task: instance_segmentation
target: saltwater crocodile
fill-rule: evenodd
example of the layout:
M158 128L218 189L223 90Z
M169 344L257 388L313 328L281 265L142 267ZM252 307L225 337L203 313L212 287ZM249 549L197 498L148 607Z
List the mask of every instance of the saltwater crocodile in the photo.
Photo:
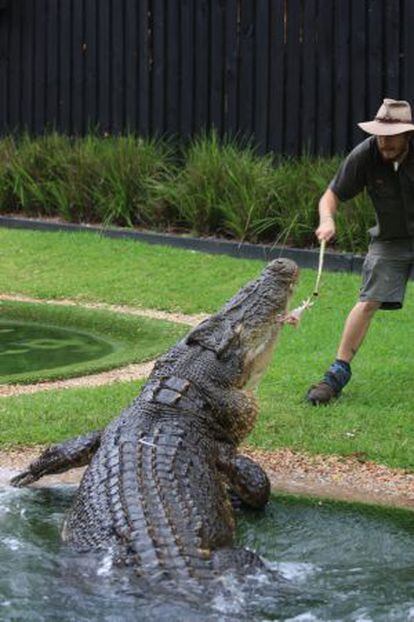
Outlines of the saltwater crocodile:
M233 489L242 501L253 507L263 507L268 500L270 489L268 478L262 469L251 460L237 453L237 446L252 429L258 410L253 392L270 359L297 273L297 266L289 260L275 260L266 266L259 278L246 285L217 313L201 323L157 361L141 393L126 410L103 430L49 448L23 472L11 481L16 486L26 485L46 475L89 463L64 526L63 538L79 550L112 550L115 559L134 567L139 575L150 578L167 577L175 581L181 579L202 580L230 567L242 572L262 563L253 552L234 547L235 524L229 489Z

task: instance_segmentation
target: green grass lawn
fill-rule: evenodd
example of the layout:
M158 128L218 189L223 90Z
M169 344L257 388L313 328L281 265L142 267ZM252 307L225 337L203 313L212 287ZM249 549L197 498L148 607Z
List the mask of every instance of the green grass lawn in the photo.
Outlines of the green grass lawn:
M171 311L178 310L190 313L216 310L222 302L249 279L256 275L262 264L258 262L221 257L167 247L138 243L132 240L112 240L90 233L54 233L34 232L0 229L0 292L21 293L41 298L61 298L68 297L78 300L128 304Z
M118 383L101 387L49 391L9 398L0 398L0 445L7 446L51 443L104 427L109 421L119 414L120 410L128 404L138 392L142 382Z
M414 470L413 430L414 408L414 321L414 284L409 284L404 310L397 312L378 312L366 341L353 365L353 379L338 402L326 408L314 408L304 403L303 397L310 384L317 381L334 356L345 317L357 298L360 277L346 274L324 273L320 295L313 309L305 314L299 328L285 327L272 364L260 388L261 415L248 442L267 449L286 447L313 453L353 454L382 463ZM11 231L3 229L0 233L0 291L49 298L67 297L190 312L214 311L246 281L258 274L264 263L257 261L240 260L126 241L111 240L88 234L63 234ZM0 399L0 444L51 442L102 426L130 401L139 389L136 383L94 389L70 390ZM303 270L292 306L310 294L316 277L313 271Z

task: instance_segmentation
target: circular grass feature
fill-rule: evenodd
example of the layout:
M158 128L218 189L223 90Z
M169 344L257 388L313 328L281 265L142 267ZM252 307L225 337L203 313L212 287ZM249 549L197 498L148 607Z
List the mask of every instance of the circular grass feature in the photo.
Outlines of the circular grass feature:
M68 366L102 358L114 352L114 345L108 341L77 330L30 322L14 322L0 319L0 378L11 375L16 376Z
M184 326L169 322L99 310L93 310L70 306L36 303L5 302L0 304L0 384L17 383L28 383L69 378L108 370L134 363L144 362L155 358L174 344L188 329Z

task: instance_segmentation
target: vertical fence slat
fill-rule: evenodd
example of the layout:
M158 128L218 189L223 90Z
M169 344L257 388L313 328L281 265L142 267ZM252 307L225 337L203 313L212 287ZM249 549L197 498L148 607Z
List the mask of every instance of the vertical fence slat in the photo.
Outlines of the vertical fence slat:
M383 58L384 38L383 25L384 21L383 8L383 0L368 0L368 43L367 66L368 83L367 102L368 111L367 109L368 118L371 118L376 112L383 97Z
M138 62L139 78L138 82L139 104L139 133L146 136L149 132L149 107L150 85L149 62L149 44L148 29L149 25L148 18L148 0L140 0L138 7L138 33L139 47Z
M83 0L72 0L73 4L72 17L73 22L72 31L73 42L72 47L72 131L76 134L81 134L84 130L84 95L85 91L84 86L84 70L85 48L84 33Z
M285 103L286 116L285 133L285 152L290 155L296 154L300 149L300 83L301 73L300 61L301 57L299 52L301 43L300 38L301 8L301 4L300 0L289 0L286 6L287 10L285 17L287 23L286 40L286 80Z
M46 86L45 82L46 76L46 49L45 45L46 39L45 23L46 17L46 0L36 0L35 5L35 11L33 27L34 29L34 123L33 128L36 134L40 134L44 131L45 121L45 108Z
M402 46L403 44L402 67L403 72L402 79L402 88L403 98L408 100L411 104L413 111L414 109L414 38L412 28L412 24L414 24L414 2L411 0L404 0L403 25L404 25Z
M97 85L97 33L96 29L97 23L97 11L96 0L86 0L85 7L85 33L84 42L85 46L84 50L85 62L85 122L87 130L95 128L97 121L97 103L96 99Z
M226 2L225 25L225 82L224 105L225 125L227 133L231 136L236 135L238 124L238 108L237 104L238 100L238 68L239 54L238 45L239 41L238 34L238 10L239 0L229 0Z
M124 55L125 71L125 126L127 130L134 131L138 125L138 102L137 98L138 88L138 65L139 47L137 38L138 32L137 4L135 0L126 0L125 5L125 51Z
M10 50L9 73L9 118L10 128L13 130L18 128L21 120L21 63L20 50L21 28L21 5L18 3L12 3L10 8L11 12L10 43L9 50Z
M211 0L211 26L210 31L211 35L211 39L210 49L211 53L210 64L211 69L210 76L211 81L210 86L210 126L215 128L221 136L223 129L223 109L224 87L224 7L221 0Z
M270 38L271 42L270 49L271 56L270 75L270 92L269 105L270 115L268 143L270 150L280 154L283 150L284 102L285 73L284 64L284 54L285 50L284 39L284 0L274 0L271 4L270 27Z
M111 85L110 89L111 93L111 129L113 133L117 134L122 130L124 123L124 91L123 74L124 70L123 53L124 46L123 13L124 11L123 0L117 0L117 2L112 2L111 11L111 60Z
M304 4L303 24L302 29L303 34L302 57L302 104L301 108L302 126L302 151L311 154L315 153L316 137L316 123L317 71L316 54L317 50L316 21L317 11L316 0L307 0Z
M61 0L59 16L59 36L58 47L55 53L58 58L59 63L58 67L59 75L59 104L58 127L61 132L72 133L72 7L71 0Z
M255 2L252 0L245 0L241 2L240 29L240 73L239 78L240 82L239 91L239 128L242 135L250 138L253 128L254 92L253 67L254 69L254 41L255 25L254 21L255 13Z
M11 12L10 7L8 7L0 13L0 131L2 134L7 130L9 122L9 109L8 102L9 80L8 67L9 69L9 40L10 20Z
M194 92L194 47L196 43L194 35L194 0L182 0L181 5L181 27L182 39L181 70L182 78L181 82L180 107L180 132L182 136L187 137L191 135L193 130L193 114Z
M47 19L47 89L46 93L47 109L47 121L49 125L54 127L57 125L59 101L59 69L58 64L59 54L58 50L59 36L59 16L58 12L59 6L52 0L48 0Z
M357 123L365 120L366 114L365 98L366 86L365 63L365 42L366 38L365 23L365 4L358 0L351 0L351 56L352 77L350 105L351 130L351 146L355 145L367 136L357 127Z
M99 0L98 21L98 108L99 120L101 129L105 132L111 130L110 84L110 59L111 39L110 14L111 0Z
M399 54L400 50L399 45L399 2L393 1L385 2L385 77L384 96L398 99L400 97L399 80Z
M22 87L21 96L22 94L21 112L22 116L21 121L22 126L31 132L33 128L34 104L33 92L34 82L34 38L34 21L35 17L33 0L26 0L22 10L22 73L21 77Z
M334 97L334 139L333 150L339 153L343 153L348 150L350 145L349 136L349 125L350 121L349 117L350 87L350 48L349 44L350 38L350 11L349 3L342 0L336 0L335 5L335 25L334 29L335 37L335 65L334 88L333 99Z
M326 3L321 0L319 0L318 35L319 39L318 60L318 115L317 119L318 125L318 153L325 155L330 154L332 145L333 85L332 79L333 73L333 2Z
M196 37L197 44L195 50L195 131L199 131L203 129L207 126L208 112L209 73L208 50L209 12L208 2L205 0L197 0L195 7L196 11L195 19Z
M166 36L164 0L153 0L152 5L153 37L153 56L152 79L152 132L161 136L165 130L165 52L166 48L165 43Z
M258 0L256 11L256 21L255 44L256 48L255 69L255 90L256 94L254 116L254 127L255 139L260 153L264 153L267 149L268 107L269 71L269 25L270 21L269 8L269 0Z
M167 7L167 52L166 56L167 74L167 91L166 110L167 132L170 134L177 134L179 127L178 123L179 113L180 78L179 71L180 45L180 4L179 0L168 0Z

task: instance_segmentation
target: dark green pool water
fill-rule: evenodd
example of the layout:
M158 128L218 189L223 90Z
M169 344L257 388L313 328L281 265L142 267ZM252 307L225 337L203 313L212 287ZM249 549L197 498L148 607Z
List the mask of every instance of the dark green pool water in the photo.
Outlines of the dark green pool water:
M104 357L113 351L113 347L110 343L91 335L71 329L67 329L34 323L4 321L3 319L0 323L0 378L17 374L25 374L42 370L49 370Z
M131 571L112 567L110 554L106 553L97 558L72 552L60 543L59 532L64 514L73 498L74 489L69 487L49 489L17 490L5 487L0 492L0 620L5 621L120 622L145 621L186 622L209 621L220 622L246 620L254 622L269 620L296 622L343 621L366 622L406 622L414 620L414 515L410 513L392 513L327 503L321 505L303 500L273 499L265 513L237 513L239 543L257 549L287 580L283 586L260 573L242 582L227 574L218 582L215 596L206 602L189 602L175 594L163 594L161 590L142 585Z

